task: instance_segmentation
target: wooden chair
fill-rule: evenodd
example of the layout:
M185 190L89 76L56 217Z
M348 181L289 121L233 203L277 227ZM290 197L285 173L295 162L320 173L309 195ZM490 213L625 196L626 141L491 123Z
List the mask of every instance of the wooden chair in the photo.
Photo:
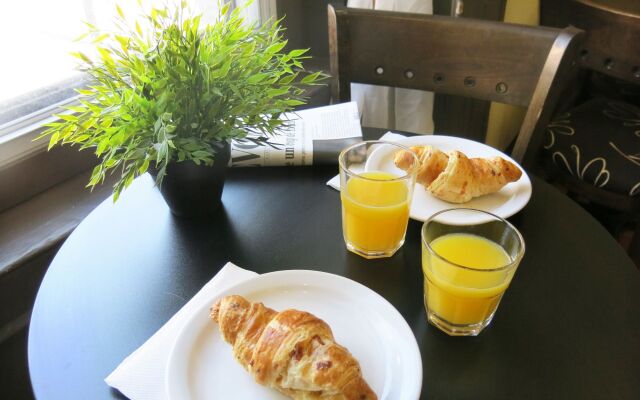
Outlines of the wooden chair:
M635 232L629 251L636 264L640 265L640 3L635 0L621 0L614 2L586 0L542 0L541 5L541 23L557 27L573 25L587 32L579 54L579 64L583 78L572 92L582 92L575 103L558 111L548 127L544 144L543 164L549 177L567 190L568 194L581 203L590 211L617 237L631 230ZM572 99L572 93L567 93L565 98Z
M528 109L512 152L512 157L526 167L532 165L541 144L543 130L550 118L565 76L572 72L579 41L582 31L574 28L556 29L515 25L498 22L427 15L347 8L328 6L330 56L332 80L332 98L335 103L350 100L350 83L354 82L385 86L418 89L522 106Z

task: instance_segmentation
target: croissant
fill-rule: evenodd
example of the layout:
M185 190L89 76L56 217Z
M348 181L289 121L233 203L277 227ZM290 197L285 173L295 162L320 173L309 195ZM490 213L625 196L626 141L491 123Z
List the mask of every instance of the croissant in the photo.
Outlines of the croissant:
M211 318L218 323L221 334L224 340L233 346L233 353L238 362L252 375L256 382L273 388L296 400L346 400L355 399L369 400L378 398L362 377L359 364L349 351L335 342L332 332L327 323L309 313L292 309L278 312L266 307L261 303L252 303L237 294L219 299L211 309Z
M410 148L418 157L420 161L420 165L418 169L416 181L422 184L426 187L430 185L446 167L449 157L443 152L432 146L414 146ZM404 151L400 151L396 153L394 160L396 166L406 171L412 166L414 159L410 152Z
M427 190L439 199L454 203L463 203L480 196L496 192L507 184L518 180L523 172L514 164L500 157L486 158L467 158L462 152L453 151L446 154L430 146L415 146L410 149L418 154L421 163L418 172L417 181L425 186ZM395 154L394 163L400 168L406 170L410 167L410 157L405 150Z

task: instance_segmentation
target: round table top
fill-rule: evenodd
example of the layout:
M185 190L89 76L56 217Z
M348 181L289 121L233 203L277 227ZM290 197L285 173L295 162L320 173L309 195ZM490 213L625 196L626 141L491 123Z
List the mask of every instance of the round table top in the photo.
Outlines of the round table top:
M115 205L109 199L95 209L69 237L51 264L38 293L31 320L28 345L30 377L37 399L109 399L125 397L105 384L104 378L127 356L140 346L191 298L228 261L259 273L289 269L316 269L348 277L376 291L394 305L410 325L420 347L423 364L423 399L591 398L640 399L640 274L621 248L595 220L565 196L537 178L533 178L533 196L524 210L510 219L523 233L528 250L492 323L478 338L449 337L427 323L423 303L423 280L420 262L420 222L410 221L405 245L391 259L367 260L346 251L342 236L339 193L324 184L337 172L337 167L248 168L231 170L223 194L224 209L211 219L190 220L173 217L149 176L138 178Z

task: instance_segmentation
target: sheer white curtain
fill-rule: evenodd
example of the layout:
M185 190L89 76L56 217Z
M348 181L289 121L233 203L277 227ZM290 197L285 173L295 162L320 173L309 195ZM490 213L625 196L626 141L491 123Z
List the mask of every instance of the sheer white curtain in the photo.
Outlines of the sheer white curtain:
M433 93L416 90L396 88L381 87L359 84L352 84L351 91L351 98L357 102L362 113L362 126L375 127L425 134L432 134L434 127L432 114L433 112ZM429 14L433 13L432 0L348 0L349 7Z

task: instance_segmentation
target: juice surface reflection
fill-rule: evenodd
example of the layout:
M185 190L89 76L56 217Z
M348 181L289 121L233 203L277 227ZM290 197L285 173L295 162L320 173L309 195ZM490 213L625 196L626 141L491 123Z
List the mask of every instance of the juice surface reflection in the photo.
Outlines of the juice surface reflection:
M383 172L368 172L352 178L347 183L346 188L341 191L343 231L346 241L362 251L385 251L392 250L399 246L404 237L408 221L409 211L409 190L405 181L396 181L397 176Z
M444 320L457 325L475 324L483 321L493 313L509 283L512 271L503 270L491 271L509 264L512 260L502 247L496 243L476 235L457 233L442 236L431 243L431 249L441 257L435 256L423 248L423 271L425 275L425 300L430 310ZM453 264L473 268L474 270L459 267Z

